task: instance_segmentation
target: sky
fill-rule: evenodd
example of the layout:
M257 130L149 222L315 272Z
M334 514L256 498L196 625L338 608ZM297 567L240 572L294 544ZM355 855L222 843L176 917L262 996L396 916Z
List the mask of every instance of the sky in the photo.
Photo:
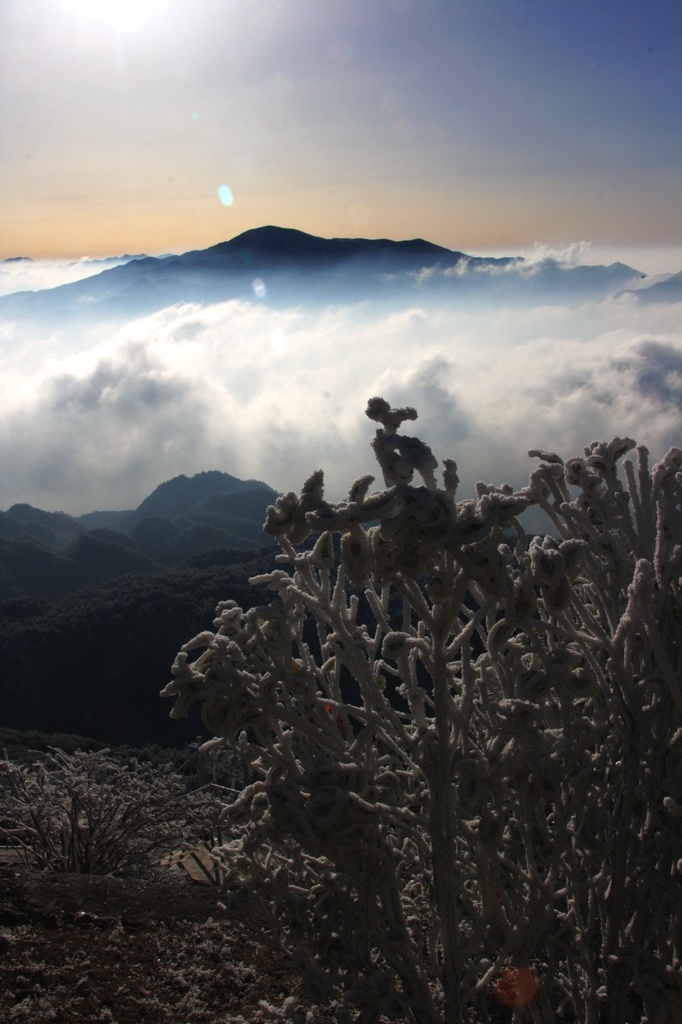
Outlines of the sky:
M274 224L328 237L419 238L469 253L526 255L525 274L552 258L567 267L620 260L651 276L682 271L682 6L667 0L72 0L0 0L0 260L24 255L35 262L0 262L0 295L73 281L111 265L83 259L202 249L260 225ZM476 301L462 288L456 299L413 289L390 302L345 300L314 308L293 294L289 304L270 304L265 281L246 299L204 306L180 302L143 317L121 310L115 322L45 322L38 328L0 318L0 510L19 502L76 515L98 509L135 508L160 482L214 468L296 492L312 470L324 469L329 499L340 500L356 477L375 470L370 443L375 428L363 414L370 396L416 407L420 418L410 429L460 468L460 497L471 496L476 480L523 486L533 465L528 449L553 449L565 458L581 454L590 441L630 435L658 458L682 440L682 304L640 301L633 293Z
M1 0L0 22L0 259L17 256L77 258L143 252L158 254L206 247L264 223L293 227L323 236L420 237L465 252L492 254L589 241L596 260L621 258L651 272L677 270L682 262L682 89L682 6L667 0L320 0Z

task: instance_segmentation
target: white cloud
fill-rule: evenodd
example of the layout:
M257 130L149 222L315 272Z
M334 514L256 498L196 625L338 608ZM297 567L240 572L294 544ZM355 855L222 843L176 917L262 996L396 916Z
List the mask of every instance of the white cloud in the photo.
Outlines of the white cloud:
M332 307L319 311L297 306L276 310L261 303L234 301L208 307L176 306L114 328L91 328L76 335L67 328L4 348L0 357L0 508L18 501L77 514L97 508L135 507L163 479L213 468L264 481L281 490L298 489L311 470L323 468L330 497L341 498L354 478L375 468L369 444L375 428L363 414L368 397L381 393L393 404L414 404L420 417L409 429L431 444L438 458L454 457L460 466L461 496L471 492L476 479L523 485L530 469L528 448L552 448L569 457L593 440L627 434L648 445L656 458L682 439L679 410L682 397L682 319L678 305L652 305L642 308L629 296L610 301L504 308L499 305L429 303L390 307L369 303Z
M130 257L125 256L98 260L83 259L75 261L16 258L0 262L0 297L20 291L36 291L55 287L84 279L121 264L129 261Z
M526 264L542 264L551 259L563 267L571 268L581 265L587 265L595 262L592 258L592 247L590 242L582 240L576 242L568 243L562 246L551 246L541 243L536 243L532 250L524 254L524 260Z

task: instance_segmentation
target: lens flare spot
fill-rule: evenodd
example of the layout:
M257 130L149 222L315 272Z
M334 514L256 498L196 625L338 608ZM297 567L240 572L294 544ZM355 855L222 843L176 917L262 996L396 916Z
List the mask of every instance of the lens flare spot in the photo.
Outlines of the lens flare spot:
M537 979L533 971L528 968L508 968L498 980L495 986L495 993L498 1000L504 1005L511 1008L519 1008L527 1005L533 1001L538 989Z
M225 206L231 206L234 201L233 193L229 186L222 184L217 190L220 201Z
M276 329L271 333L270 342L273 351L277 352L281 352L285 351L288 345L288 340L285 332L281 329Z
M257 278L252 281L252 289L254 293L257 298L261 299L265 297L267 293L267 288L264 282L261 278Z

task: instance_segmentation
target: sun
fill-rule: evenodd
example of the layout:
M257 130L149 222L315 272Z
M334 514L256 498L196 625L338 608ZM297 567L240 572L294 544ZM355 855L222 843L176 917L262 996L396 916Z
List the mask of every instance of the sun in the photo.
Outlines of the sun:
M63 6L80 22L98 23L118 33L137 33L145 28L151 16L159 6L160 0L63 0Z

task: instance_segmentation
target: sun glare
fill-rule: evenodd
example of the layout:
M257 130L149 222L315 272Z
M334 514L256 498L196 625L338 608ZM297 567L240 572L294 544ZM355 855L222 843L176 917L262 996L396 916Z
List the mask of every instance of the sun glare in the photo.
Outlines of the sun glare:
M158 0L65 0L65 7L81 22L99 23L119 33L135 33L144 29L154 8L158 6Z

